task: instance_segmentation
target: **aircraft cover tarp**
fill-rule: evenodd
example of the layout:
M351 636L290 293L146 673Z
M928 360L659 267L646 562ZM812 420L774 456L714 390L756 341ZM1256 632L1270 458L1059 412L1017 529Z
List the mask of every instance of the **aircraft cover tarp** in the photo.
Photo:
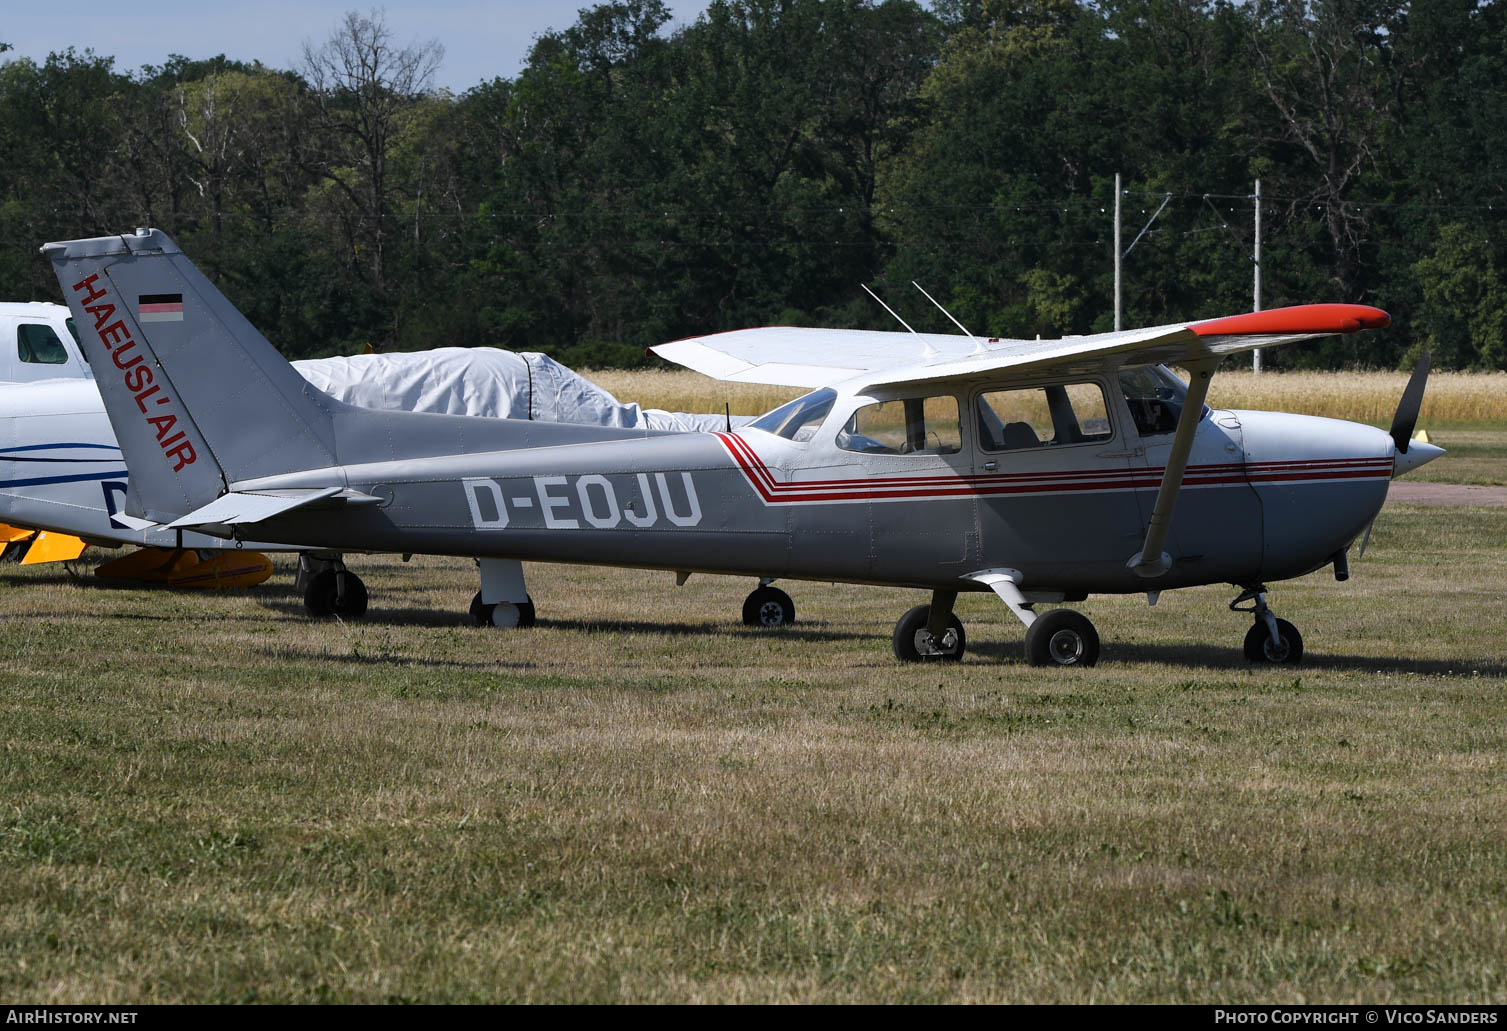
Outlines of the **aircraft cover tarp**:
M544 354L482 347L447 347L424 352L372 354L297 361L292 364L315 386L342 401L363 407L589 424L638 429L681 431L712 431L726 428L726 415L674 413L623 402ZM734 427L750 421L747 417L733 417Z

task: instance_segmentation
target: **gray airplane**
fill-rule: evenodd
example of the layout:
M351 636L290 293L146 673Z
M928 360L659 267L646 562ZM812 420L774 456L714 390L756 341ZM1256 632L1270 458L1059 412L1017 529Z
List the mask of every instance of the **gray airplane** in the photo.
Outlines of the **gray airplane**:
M930 589L932 601L901 616L892 643L900 660L960 660L966 635L952 608L959 591L993 591L1026 627L1026 656L1033 665L1093 665L1100 651L1096 629L1078 612L1045 606L1101 593L1145 593L1152 604L1165 589L1224 582L1241 589L1231 608L1253 615L1243 651L1255 663L1297 663L1302 635L1268 608L1266 584L1332 565L1337 579L1347 578L1347 549L1380 512L1390 479L1443 453L1412 438L1427 369L1421 362L1388 433L1360 424L1280 413L1212 411L1204 405L1210 379L1224 355L1319 336L1387 326L1387 313L1361 305L1310 305L1162 327L1054 340L777 328L744 330L659 345L658 355L723 380L807 386L813 391L734 431L675 433L354 408L325 395L302 378L160 231L46 244L131 474L124 511L146 525L334 549L469 556L482 560L483 600L500 626L532 619L520 561L557 561L761 577L746 607L756 623L786 623L794 607L768 580L777 577ZM1187 386L1161 363L1188 368Z

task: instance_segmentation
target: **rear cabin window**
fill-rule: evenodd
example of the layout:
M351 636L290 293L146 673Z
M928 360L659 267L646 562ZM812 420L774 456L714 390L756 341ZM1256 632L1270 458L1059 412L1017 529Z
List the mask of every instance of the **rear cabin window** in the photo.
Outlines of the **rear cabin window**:
M978 402L978 427L981 448L986 451L1001 451L1108 441L1112 435L1104 393L1098 384L1088 382L1033 388L993 391L981 395Z
M68 354L59 338L49 325L22 322L17 328L18 357L22 363L31 364L59 365L68 363Z
M869 454L900 455L904 454L945 455L958 453L961 449L959 406L955 397L948 395L889 401L864 406L856 411L838 435L837 446L844 450Z

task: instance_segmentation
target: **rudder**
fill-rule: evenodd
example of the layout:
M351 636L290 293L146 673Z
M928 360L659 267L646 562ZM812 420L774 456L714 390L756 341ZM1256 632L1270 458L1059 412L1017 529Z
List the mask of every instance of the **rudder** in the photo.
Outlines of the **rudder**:
M135 234L46 244L42 249L53 264L131 474L133 489L142 511L129 513L164 523L210 503L238 480L336 464L332 415L339 404L313 388L189 261L172 240L158 230L140 230Z

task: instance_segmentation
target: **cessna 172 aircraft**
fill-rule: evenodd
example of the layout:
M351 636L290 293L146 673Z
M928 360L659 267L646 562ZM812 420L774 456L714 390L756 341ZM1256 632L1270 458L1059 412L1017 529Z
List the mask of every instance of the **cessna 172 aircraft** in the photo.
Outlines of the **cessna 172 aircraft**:
M1268 608L1266 584L1330 565L1344 579L1347 548L1381 510L1390 479L1442 453L1411 438L1427 368L1414 375L1390 433L1359 424L1276 413L1209 411L1202 402L1221 358L1250 348L1388 325L1386 312L1360 305L1311 305L1126 332L1044 341L781 328L743 330L660 345L655 353L718 378L817 388L734 432L674 433L357 409L313 389L159 230L46 245L132 475L126 511L143 525L362 550L476 556L493 563L482 584L487 601L512 610L525 603L519 559L927 588L933 600L904 614L892 636L900 660L959 660L966 634L952 610L959 591L993 591L1026 627L1026 658L1035 665L1093 665L1100 651L1096 629L1081 613L1033 608L1097 593L1137 593L1228 581L1253 617L1244 652L1255 662L1298 662L1302 635ZM1186 388L1161 362L1191 370Z

